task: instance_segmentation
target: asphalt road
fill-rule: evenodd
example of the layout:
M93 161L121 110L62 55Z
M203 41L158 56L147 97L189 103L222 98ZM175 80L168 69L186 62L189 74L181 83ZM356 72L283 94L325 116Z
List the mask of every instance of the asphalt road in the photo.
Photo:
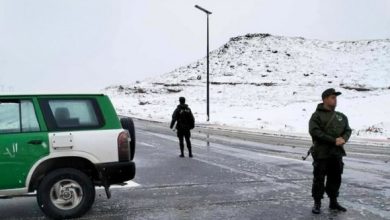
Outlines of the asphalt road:
M205 127L196 128L193 134L193 144L194 158L179 158L178 142L174 132L168 129L166 124L162 124L136 120L137 134L137 150L136 154L137 174L131 185L112 189L112 198L107 200L103 190L98 189L95 203L91 211L82 219L213 219L372 219L390 219L390 148L357 144L345 145L348 155L344 160L345 165L344 177L340 195L340 202L348 208L348 212L344 213L330 212L327 207L328 199L324 200L323 214L315 216L311 213L312 199L310 195L312 176L311 160L302 161L301 156L305 154L310 143L306 140L265 135L249 134L209 129ZM0 219L45 219L36 203L34 196L0 200Z

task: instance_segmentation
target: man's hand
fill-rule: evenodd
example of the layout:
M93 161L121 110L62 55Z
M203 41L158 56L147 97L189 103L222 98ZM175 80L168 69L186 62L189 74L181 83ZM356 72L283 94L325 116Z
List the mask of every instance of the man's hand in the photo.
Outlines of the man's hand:
M347 142L341 137L340 137L336 139L336 146L342 146Z

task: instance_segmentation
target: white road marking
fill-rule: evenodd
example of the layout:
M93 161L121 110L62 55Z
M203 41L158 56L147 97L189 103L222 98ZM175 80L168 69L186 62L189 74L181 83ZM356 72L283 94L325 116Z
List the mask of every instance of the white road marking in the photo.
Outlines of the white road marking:
M154 145L143 142L138 142L139 145L143 145L149 147L156 147Z
M122 185L113 185L109 188L131 188L140 186L141 185L131 180L126 182L125 181L126 185L120 186Z
M114 185L110 186L110 189L125 188L131 188L138 187L141 185L135 182L130 180L131 181L124 182L127 184L122 186L120 185ZM22 196L28 196L26 197L32 196L36 196L36 191L28 193L27 193ZM104 187L94 187L97 189L104 189ZM1 198L2 197L4 197L0 195L0 200Z
M112 185L111 184L110 189L123 188L132 188L140 186L141 185L137 183L131 180L124 183L127 185ZM96 187L96 189L102 189L105 187Z

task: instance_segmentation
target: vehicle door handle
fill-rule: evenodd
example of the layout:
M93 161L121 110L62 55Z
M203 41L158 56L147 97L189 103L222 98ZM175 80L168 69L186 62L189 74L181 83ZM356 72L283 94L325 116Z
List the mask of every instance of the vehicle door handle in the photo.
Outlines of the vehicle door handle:
M41 140L32 140L27 143L29 144L36 145L40 145L44 142Z

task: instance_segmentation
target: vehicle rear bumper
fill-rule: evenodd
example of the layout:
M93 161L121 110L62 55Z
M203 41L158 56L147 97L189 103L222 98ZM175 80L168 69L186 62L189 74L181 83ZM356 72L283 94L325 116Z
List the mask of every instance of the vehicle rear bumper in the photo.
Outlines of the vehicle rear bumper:
M96 166L99 173L99 176L104 186L105 185L120 184L132 179L135 177L136 170L136 166L134 162L130 161L131 162L116 162L97 164Z

